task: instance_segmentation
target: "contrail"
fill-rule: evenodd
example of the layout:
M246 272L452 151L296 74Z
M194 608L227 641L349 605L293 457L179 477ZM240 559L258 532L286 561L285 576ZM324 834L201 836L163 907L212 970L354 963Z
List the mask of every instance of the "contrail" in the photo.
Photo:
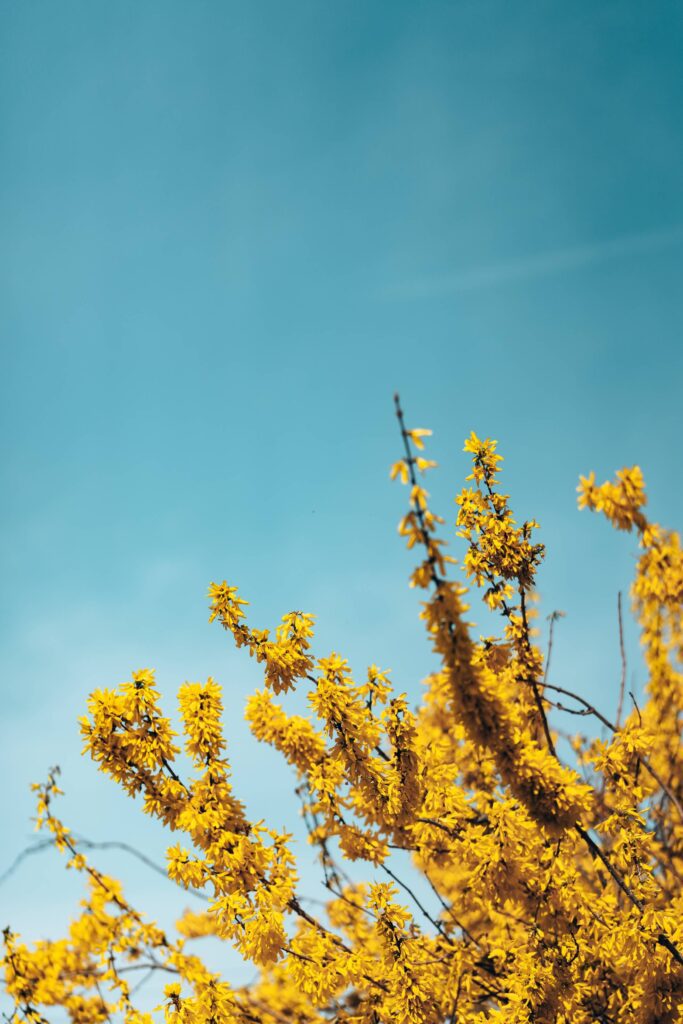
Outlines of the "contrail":
M433 295L477 290L517 281L552 275L568 270L625 256L658 251L683 240L683 225L679 224L672 227L627 235L604 241L552 250L517 260L481 266L448 274L426 277L404 285L391 287L389 293L397 297L418 298Z

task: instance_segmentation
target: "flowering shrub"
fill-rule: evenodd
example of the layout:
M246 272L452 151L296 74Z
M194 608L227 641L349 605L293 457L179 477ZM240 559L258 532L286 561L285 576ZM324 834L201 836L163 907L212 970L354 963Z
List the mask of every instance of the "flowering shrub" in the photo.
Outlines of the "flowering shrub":
M531 596L544 551L534 520L519 525L499 484L501 457L493 440L466 439L473 470L458 498L457 531L465 546L461 582L454 577L422 479L436 464L422 455L429 430L407 429L396 399L404 452L390 473L409 488L409 508L398 530L419 557L410 583L425 593L422 618L440 663L415 714L376 665L357 683L341 655L314 656L312 615L286 614L274 633L250 626L238 589L224 582L209 587L211 614L263 667L265 688L249 698L245 714L256 739L275 747L297 775L305 820L330 899L317 917L303 906L288 835L249 820L233 787L223 737L221 688L212 680L182 685L178 697L184 736L174 734L150 670L137 671L123 687L93 692L81 727L87 751L98 767L178 837L166 854L169 878L210 898L206 912L183 914L171 936L129 903L117 881L99 872L56 812L56 775L35 787L39 823L88 886L82 912L63 939L30 948L6 929L3 967L14 1020L41 1021L51 1007L63 1007L76 1024L99 1024L117 1014L130 1024L154 1020L136 1007L127 972L144 966L172 977L158 1011L169 1024L315 1022L366 1024L653 1022L683 1022L683 748L681 744L683 631L683 557L679 537L646 519L643 478L638 467L618 472L615 482L597 486L592 475L580 480L579 505L602 513L616 528L637 534L641 552L632 593L648 672L647 701L621 721L621 707L614 722L579 695L548 683L532 624ZM203 964L195 942L208 934L231 943L259 970L254 983L234 989ZM607 741L575 736L573 763L562 763L550 717L569 710L597 718L610 733ZM467 619L466 580L501 617L501 635L475 639ZM427 901L397 874L391 851L408 850L431 895ZM288 713L279 699L301 685L308 688L309 718ZM342 862L366 862L368 882L351 881ZM181 743L191 766L189 775L180 765Z

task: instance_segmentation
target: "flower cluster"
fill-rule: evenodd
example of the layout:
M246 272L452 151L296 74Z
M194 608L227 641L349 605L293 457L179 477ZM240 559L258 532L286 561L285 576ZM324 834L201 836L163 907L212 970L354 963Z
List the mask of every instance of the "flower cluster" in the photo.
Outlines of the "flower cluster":
M376 664L357 677L341 653L314 654L313 617L298 610L284 616L273 633L247 622L247 603L228 582L210 584L210 614L263 668L264 686L247 701L246 718L256 740L277 749L289 766L329 898L314 914L303 893L288 835L251 820L233 785L224 732L222 688L213 680L185 683L178 692L179 730L163 710L153 671L144 668L116 689L93 692L81 724L86 754L175 837L166 854L169 879L207 900L203 912L184 912L169 936L130 904L118 882L99 872L53 809L59 791L54 773L36 791L39 824L88 885L81 912L62 939L29 946L7 929L3 961L6 989L15 1009L9 1020L39 1022L57 1006L76 1024L149 1024L160 1017L170 1024L446 1024L596 1024L673 1024L683 1022L683 673L683 553L678 536L646 520L643 478L638 468L620 471L615 483L596 486L594 476L581 479L580 505L604 513L613 526L637 534L641 550L632 594L649 676L645 702L614 722L582 696L552 682L533 627L534 584L544 553L535 520L518 523L500 484L502 458L494 441L471 434L464 444L473 468L457 498L456 536L463 545L462 580L456 578L423 477L437 465L424 453L430 430L407 427L397 400L403 454L390 473L408 487L409 503L398 530L419 560L409 582L423 593L422 617L437 660L417 709ZM230 986L193 951L208 936L233 945L257 970L249 985ZM573 735L565 757L557 718L567 711L595 718L608 733L600 738ZM155 1014L141 1010L129 979L135 970L165 979ZM467 586L480 592L495 635L477 636L468 620ZM309 705L306 715L286 710L287 693L303 688Z

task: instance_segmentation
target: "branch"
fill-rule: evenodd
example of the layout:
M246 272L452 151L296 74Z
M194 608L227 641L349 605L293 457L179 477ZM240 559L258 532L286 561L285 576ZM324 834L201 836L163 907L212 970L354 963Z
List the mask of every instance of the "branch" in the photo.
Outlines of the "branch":
M624 695L627 670L627 665L624 642L623 620L622 613L622 594L619 590L617 603L618 609L619 641L622 670L621 674L618 704L616 718L616 727L620 729L621 718L623 707Z

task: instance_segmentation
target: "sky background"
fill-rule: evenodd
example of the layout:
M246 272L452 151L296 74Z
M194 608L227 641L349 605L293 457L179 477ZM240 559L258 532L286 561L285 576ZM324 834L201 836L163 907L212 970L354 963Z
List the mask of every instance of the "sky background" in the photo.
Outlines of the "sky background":
M251 741L242 720L244 700L261 679L257 668L207 616L206 585L227 577L251 602L252 625L272 626L291 608L317 614L317 653L342 652L360 677L371 661L392 669L397 687L418 700L421 680L434 665L418 619L419 597L405 585L413 563L394 530L407 496L387 475L401 448L392 408L392 391L400 390L409 425L434 428L430 452L441 464L429 488L453 538L454 498L468 469L462 441L471 430L498 439L514 509L539 520L549 554L540 575L541 616L563 609L554 651L553 680L613 709L620 675L616 602L632 578L636 544L576 507L577 474L595 469L601 480L626 463L642 465L655 520L680 527L683 491L680 463L683 300L683 67L683 7L675 2L453 0L446 2L223 2L25 2L0 7L2 294L2 596L1 871L31 838L29 783L62 766L63 814L72 829L93 839L128 839L161 861L166 837L81 756L77 725L90 689L120 683L137 667L154 666L169 710L179 683L212 675L225 687L226 723L237 788L253 815L289 827L295 816L292 778L272 753ZM80 885L51 852L25 862L0 889L0 921L30 938L59 934L80 896ZM125 879L131 898L167 923L189 899L136 863L102 853L98 863ZM636 629L626 622L630 685L643 688ZM239 980L244 968L232 958L225 975ZM315 891L304 853L303 891Z

